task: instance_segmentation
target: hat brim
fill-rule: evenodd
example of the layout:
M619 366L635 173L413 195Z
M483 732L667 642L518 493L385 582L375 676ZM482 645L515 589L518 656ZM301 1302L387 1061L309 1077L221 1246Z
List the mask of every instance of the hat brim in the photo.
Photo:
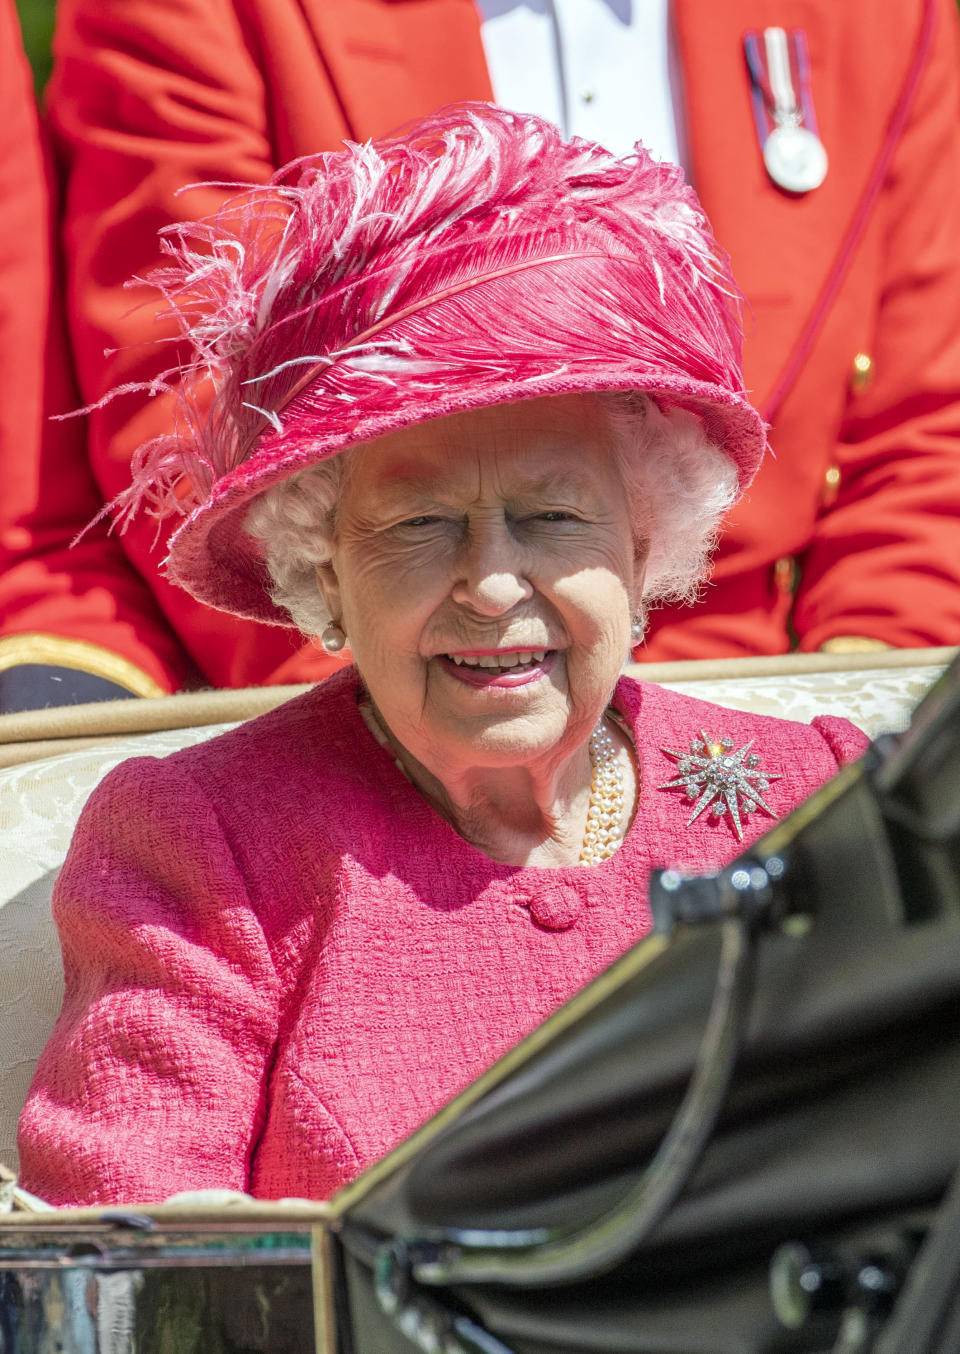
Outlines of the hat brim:
M288 613L271 602L268 572L257 544L245 531L245 521L254 499L275 484L304 469L399 429L469 410L550 396L609 391L637 391L652 396L663 409L684 408L700 418L706 437L728 455L737 472L741 494L759 469L766 445L764 423L746 398L718 385L644 371L599 373L594 363L523 380L495 381L444 396L405 403L401 408L354 419L337 430L312 435L298 447L296 437L270 436L240 465L220 478L206 502L194 510L170 538L165 566L168 577L200 601L228 613L269 624L297 628Z

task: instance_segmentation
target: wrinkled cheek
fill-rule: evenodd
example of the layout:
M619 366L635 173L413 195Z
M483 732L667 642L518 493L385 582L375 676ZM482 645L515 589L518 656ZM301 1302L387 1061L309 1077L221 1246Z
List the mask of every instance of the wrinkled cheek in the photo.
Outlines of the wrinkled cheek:
M362 676L371 681L375 679L398 696L415 686L422 686L425 678L425 664L409 643L400 642L388 633L379 633L366 626L359 642L352 645L355 659Z
M625 657L629 630L619 623L606 626L582 642L572 646L567 655L568 680L573 698L581 694L588 700L592 699L598 690L607 688L616 680Z
M608 568L594 568L580 571L575 575L558 581L555 589L558 602L586 647L602 649L608 643L615 649L622 634L624 644L628 641L632 607L630 590L624 577Z
M385 587L378 575L370 575L362 571L351 572L348 576L341 575L341 592L345 620L351 622L356 632L381 625L390 617L392 609L390 589Z
M379 650L395 650L398 654L415 652L420 628L412 602L412 593L397 585L397 580L383 577L380 573L368 574L361 572L342 590L344 617L349 633L356 636L361 650L373 654Z
M571 701L575 706L585 708L603 704L619 677L629 648L631 616L627 592L618 586L611 588L608 581L607 591L598 598L596 607L582 616L580 633L570 650L567 675Z
M426 666L419 656L412 656L372 639L355 654L358 670L380 714L402 744L407 745L413 732L421 726L430 699Z

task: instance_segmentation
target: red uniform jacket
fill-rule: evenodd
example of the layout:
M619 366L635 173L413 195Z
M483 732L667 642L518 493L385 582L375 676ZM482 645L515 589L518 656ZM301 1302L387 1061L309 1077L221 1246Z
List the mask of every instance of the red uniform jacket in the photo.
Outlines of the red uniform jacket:
M803 649L816 649L832 636L857 634L902 646L960 641L960 65L952 0L673 0L683 77L691 176L748 299L745 367L754 400L770 420L773 453L746 501L731 514L711 585L698 608L656 614L645 653L655 659L785 651L793 628ZM155 263L157 227L213 208L218 190L176 191L195 180L262 180L291 157L383 132L448 100L491 97L473 0L61 0L50 112L69 172L64 237L70 265L69 313L82 396L91 401L122 381L141 379L169 361L169 349L135 346L160 335L145 290L123 291L123 281ZM58 617L32 618L46 566L28 504L19 519L36 582L31 596L7 601L6 630L47 629L72 636L80 604L101 608L100 642L170 689L198 675L219 686L313 678L329 661L287 633L213 614L161 579L156 524L144 517L120 541L132 568L117 593L117 542L98 533L103 588L81 581ZM744 30L774 25L805 30L810 51L813 99L831 166L823 186L804 196L789 196L771 184L761 162L742 47ZM123 397L90 417L89 459L102 500L125 486L131 452L170 416L165 398ZM44 508L72 530L93 515L98 496L79 495L70 476L34 471ZM854 387L854 357L869 357L872 378Z

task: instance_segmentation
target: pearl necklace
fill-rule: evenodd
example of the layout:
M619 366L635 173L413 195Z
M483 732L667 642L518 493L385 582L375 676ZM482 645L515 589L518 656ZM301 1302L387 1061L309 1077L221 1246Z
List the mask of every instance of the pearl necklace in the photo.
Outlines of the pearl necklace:
M608 858L617 850L624 833L625 798L623 776L618 763L616 746L606 730L602 714L590 737L588 746L591 765L591 788L586 827L579 859L581 865L591 865Z
M602 714L588 742L591 771L591 788L586 826L578 864L591 865L608 858L615 853L624 834L625 793L622 773L618 764L616 746L607 732ZM365 723L383 747L390 751L390 740L370 702L359 707ZM409 781L409 775L399 758L393 757L394 764Z

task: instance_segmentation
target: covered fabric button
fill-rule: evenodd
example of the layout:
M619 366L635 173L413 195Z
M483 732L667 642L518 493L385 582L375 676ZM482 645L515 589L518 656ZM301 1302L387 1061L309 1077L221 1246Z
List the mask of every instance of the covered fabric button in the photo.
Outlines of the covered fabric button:
M532 918L537 924L549 930L560 931L568 929L575 924L585 904L585 900L576 885L566 882L545 881L531 891L526 901Z

